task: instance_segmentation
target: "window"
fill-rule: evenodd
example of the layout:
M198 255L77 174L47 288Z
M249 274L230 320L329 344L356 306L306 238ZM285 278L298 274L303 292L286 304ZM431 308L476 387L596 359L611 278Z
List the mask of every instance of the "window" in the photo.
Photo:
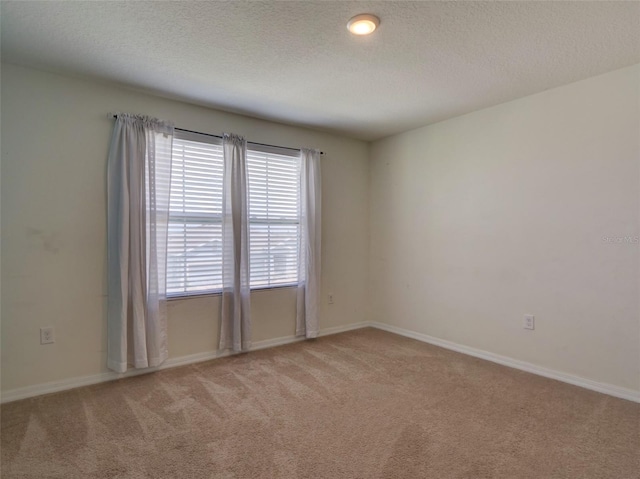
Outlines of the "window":
M299 174L300 160L297 152L292 152L295 156L284 154L282 150L276 152L265 149L261 151L249 149L247 155L249 190L250 281L252 288L297 283L297 256L299 237L298 205L299 201Z
M222 208L223 151L221 140L214 137L177 131L173 145L171 192L168 241L167 290L169 296L179 296L219 291L222 286ZM247 152L249 203L250 281L251 288L263 288L291 284L297 282L297 252L299 237L298 208L299 200L299 156L297 151L250 145Z
M173 140L171 189L168 236L167 267L167 295L183 295L221 289L222 285L222 200L223 154L221 140L203 135L175 135Z

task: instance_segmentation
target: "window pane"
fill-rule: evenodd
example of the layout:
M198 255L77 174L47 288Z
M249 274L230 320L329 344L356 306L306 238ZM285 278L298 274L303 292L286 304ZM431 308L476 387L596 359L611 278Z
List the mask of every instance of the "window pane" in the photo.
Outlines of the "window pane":
M221 243L222 183L223 160L221 144L182 138L177 133L174 139L173 150L168 245L167 284L167 292L171 295L202 292L221 289L222 266Z
M293 156L284 150L279 154L269 151L261 151L252 148L247 154L250 195L250 274L252 287L264 287L294 283L297 282L297 256L299 236L298 211L299 203L299 152L293 152Z

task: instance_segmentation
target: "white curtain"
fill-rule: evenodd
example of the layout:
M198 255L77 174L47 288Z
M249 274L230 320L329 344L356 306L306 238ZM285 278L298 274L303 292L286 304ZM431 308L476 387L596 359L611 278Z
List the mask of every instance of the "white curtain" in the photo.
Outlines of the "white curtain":
M321 182L320 151L310 149L301 149L300 191L300 208L299 212L300 228L300 238L298 254L298 279L297 300L296 335L311 338L318 336L319 324L320 289L321 267Z
M222 254L223 258L222 271L223 286L221 307L220 350L230 349L235 352L247 351L251 345L250 289L249 266L249 242L248 227L249 195L247 181L246 140L242 137L230 134L224 134L223 141L224 164L222 217Z
M166 283L166 256L171 167L171 153L174 129L172 124L143 116L117 114L109 151L107 187L108 201L108 367L117 372L125 372L129 364L137 368L157 367L167 359Z

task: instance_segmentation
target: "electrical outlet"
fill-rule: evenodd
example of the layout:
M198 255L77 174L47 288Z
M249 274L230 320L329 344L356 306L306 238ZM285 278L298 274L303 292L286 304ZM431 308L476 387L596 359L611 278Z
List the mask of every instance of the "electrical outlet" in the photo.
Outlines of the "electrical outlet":
M329 293L328 296L328 304L334 304L334 295L333 293Z
M52 327L42 327L44 328L40 328L40 343L43 344L50 344L55 342L54 333L54 328Z
M525 315L524 317L523 328L525 329L534 330L535 328L535 319L534 315Z

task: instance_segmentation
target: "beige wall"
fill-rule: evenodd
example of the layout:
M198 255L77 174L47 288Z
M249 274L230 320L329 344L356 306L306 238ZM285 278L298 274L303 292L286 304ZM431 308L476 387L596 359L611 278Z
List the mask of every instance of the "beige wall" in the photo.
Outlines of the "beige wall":
M627 388L640 389L639 262L638 243L607 244L603 237L639 236L640 69L637 65L374 142L371 167L370 319L587 378ZM526 331L521 326L524 313L536 315L536 331Z
M373 320L617 386L640 390L639 253L637 243L606 243L602 237L639 236L640 66L623 69L369 144L337 136L216 111L95 82L78 80L5 64L2 68L2 223L2 391L105 372L106 326L105 168L112 121L106 118L109 111L138 112L172 120L182 128L212 132L233 131L259 142L318 147L327 152L323 160L323 274L322 329ZM218 296L170 301L170 354L173 358L215 350L218 331ZM295 291L286 288L252 293L255 342L294 334ZM56 344L39 346L39 327L53 325L56 329ZM527 313L536 315L536 331L522 330L522 316ZM335 293L335 305L325 302L328 292Z
M106 157L113 121L107 118L107 112L120 111L142 113L174 121L178 127L206 132L237 132L254 141L280 145L318 147L327 153L322 160L323 188L323 241L321 329L365 321L368 229L368 145L363 142L314 131L212 110L95 82L79 80L10 65L2 65L2 182L1 186L2 268L2 391L21 387L106 372L106 198L105 185ZM215 350L218 332L218 296L171 301L168 337L171 358ZM254 342L294 334L295 296L292 288L252 293ZM39 327L55 326L56 344L40 346ZM336 303L328 305L325 296L332 291Z

